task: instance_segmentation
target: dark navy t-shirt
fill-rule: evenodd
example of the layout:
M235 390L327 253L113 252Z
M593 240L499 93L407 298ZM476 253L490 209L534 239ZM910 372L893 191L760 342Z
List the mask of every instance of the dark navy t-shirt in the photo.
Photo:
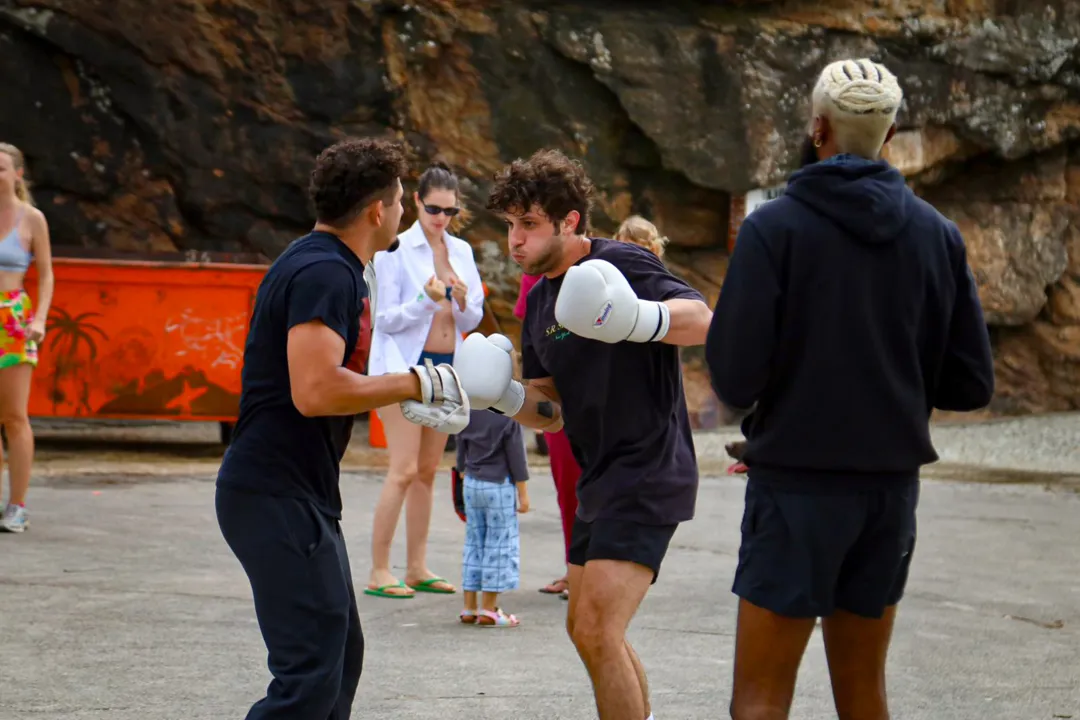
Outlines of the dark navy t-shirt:
M528 293L522 335L523 378L531 379L551 377L561 398L566 433L582 472L578 484L578 517L587 522L602 519L630 520L646 524L670 524L690 520L694 514L698 482L696 458L684 393L678 347L669 344L625 342L611 344L574 335L555 321L554 309L563 278L542 278ZM581 260L604 259L621 271L639 298L658 302L678 298L704 300L700 293L672 274L654 254L636 245L594 237L589 255Z
M340 518L342 506L339 488L340 463L351 436L354 416L303 417L292 401L287 356L287 334L292 327L318 318L346 341L341 363L344 367L357 342L362 308L367 289L363 279L363 264L352 250L333 235L317 231L294 241L268 270L258 290L245 347L239 416L218 476L218 486L250 492L305 499L329 517Z

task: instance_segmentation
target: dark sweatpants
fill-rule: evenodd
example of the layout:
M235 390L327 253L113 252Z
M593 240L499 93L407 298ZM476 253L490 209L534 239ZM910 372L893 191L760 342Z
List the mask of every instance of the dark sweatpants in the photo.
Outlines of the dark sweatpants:
M343 720L350 717L352 703L362 671L364 641L356 605L348 557L338 521L317 511L307 500L253 494L218 487L216 495L216 508L220 530L251 582L256 614L268 651L268 666L274 678L268 686L265 698L256 702L247 715L247 720Z

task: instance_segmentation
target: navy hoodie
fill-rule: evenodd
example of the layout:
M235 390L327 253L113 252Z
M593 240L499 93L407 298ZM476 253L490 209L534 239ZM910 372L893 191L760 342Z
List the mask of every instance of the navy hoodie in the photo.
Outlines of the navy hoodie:
M888 480L917 477L920 466L938 460L930 438L929 419L932 409L971 411L988 405L994 390L993 364L989 335L958 227L908 189L901 174L886 162L841 156L795 171L784 194L751 213L741 226L707 338L706 355L714 389L725 406L750 414L742 421L747 444L744 460L764 480Z

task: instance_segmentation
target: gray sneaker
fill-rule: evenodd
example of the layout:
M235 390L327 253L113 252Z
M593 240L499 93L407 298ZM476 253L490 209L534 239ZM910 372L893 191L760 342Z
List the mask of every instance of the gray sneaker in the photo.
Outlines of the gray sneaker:
M24 507L12 504L8 504L0 518L0 529L7 532L20 533L29 527L28 513Z

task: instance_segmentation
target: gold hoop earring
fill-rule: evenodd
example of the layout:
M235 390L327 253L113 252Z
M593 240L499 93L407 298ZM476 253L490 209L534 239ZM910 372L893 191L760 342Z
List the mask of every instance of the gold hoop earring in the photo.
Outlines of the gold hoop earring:
M813 146L816 148L820 148L823 144L821 139L820 138L820 137L815 136L815 137L813 141Z

